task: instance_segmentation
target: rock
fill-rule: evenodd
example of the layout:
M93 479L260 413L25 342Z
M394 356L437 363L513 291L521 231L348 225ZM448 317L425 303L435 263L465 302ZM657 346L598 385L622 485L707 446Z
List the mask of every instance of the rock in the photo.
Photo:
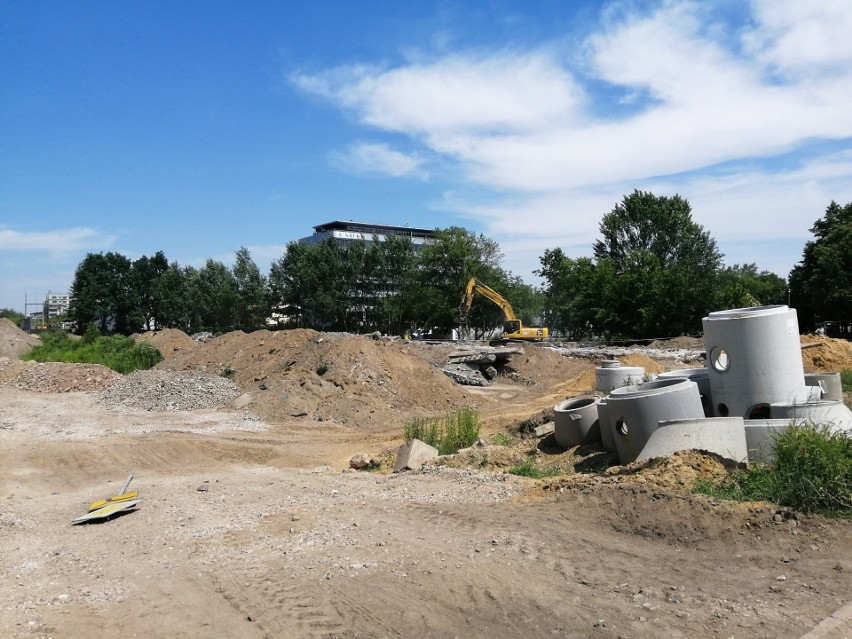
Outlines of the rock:
M251 393L244 393L236 398L231 404L232 407L236 409L241 409L250 404L253 399Z
M397 460L394 469L395 473L404 470L417 470L421 468L425 462L438 457L439 453L437 449L417 439L413 439L399 447L397 455Z
M495 379L498 374L497 369L492 366L488 366L483 368L482 367L482 372L486 379L491 380Z
M533 431L536 437L540 438L548 435L555 432L555 426L554 422L548 422L535 427L534 431Z
M366 454L362 453L356 455L351 458L349 464L350 468L360 470L368 468L374 464L372 458Z
M197 487L197 491L202 492L206 492L209 490L209 486L205 483L203 484L202 484Z

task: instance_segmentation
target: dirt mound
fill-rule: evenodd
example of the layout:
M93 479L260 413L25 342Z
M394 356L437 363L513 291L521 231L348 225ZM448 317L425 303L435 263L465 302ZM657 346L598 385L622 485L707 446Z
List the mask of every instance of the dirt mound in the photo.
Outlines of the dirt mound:
M7 318L0 318L0 357L8 357L14 359L18 359L32 348L40 344L40 340L35 336L27 333L19 328Z
M156 368L167 370L192 370L209 374L229 376L243 392L251 394L251 401L245 408L273 423L295 418L310 419L358 428L396 422L408 415L435 414L473 402L464 388L457 385L418 355L410 345L399 341L375 340L365 336L326 334L306 329L286 331L258 331L248 334L236 331L197 345L194 349L174 351Z
M639 367L643 367L646 375L664 372L666 368L658 362L646 355L639 353L634 353L628 355L622 356L617 359L622 366Z
M699 337L680 336L672 338L655 340L647 344L647 348L658 349L704 349L704 343L703 338Z
M802 335L801 343L808 346L802 350L803 363L805 372L839 372L845 370L852 370L852 342L846 340L814 335Z
M198 345L194 340L181 330L175 329L164 329L157 331L150 331L137 335L133 336L137 341L149 343L159 349L165 358L177 351L194 348Z
M200 373L229 376L252 399L243 407L271 423L280 423L297 418L325 422L357 429L400 428L405 421L414 417L440 414L466 405L481 408L502 400L474 392L452 381L437 368L457 346L372 338L365 336L317 332L306 328L282 331L232 332L187 349L171 350L156 368L164 370L190 370ZM501 371L496 383L521 389L555 385L578 375L578 364L554 351L536 346L527 346L523 355L516 355Z

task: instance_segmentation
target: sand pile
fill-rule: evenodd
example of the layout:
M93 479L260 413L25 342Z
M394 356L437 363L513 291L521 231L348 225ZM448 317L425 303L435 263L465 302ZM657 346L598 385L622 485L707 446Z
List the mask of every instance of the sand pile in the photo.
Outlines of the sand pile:
M27 333L19 328L7 318L0 318L0 357L8 357L14 359L18 359L32 348L40 343L39 338L33 335Z
M839 372L845 370L852 370L852 342L846 340L814 335L803 335L800 342L808 347L802 350L803 361L805 372Z

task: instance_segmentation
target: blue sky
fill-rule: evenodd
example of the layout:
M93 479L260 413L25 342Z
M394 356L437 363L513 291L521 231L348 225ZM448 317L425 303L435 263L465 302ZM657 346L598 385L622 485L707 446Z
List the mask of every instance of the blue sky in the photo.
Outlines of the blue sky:
M285 2L159 1L124 3L9 0L0 4L0 307L19 309L51 292L66 292L85 254L114 251L133 259L162 250L171 261L200 267L208 257L231 264L236 250L246 246L262 271L283 254L286 243L310 234L314 225L337 219L431 227L461 225L499 241L507 268L532 284L544 249L560 247L573 258L590 254L601 217L634 188L688 198L696 221L710 231L729 264L749 262L787 277L829 201L852 202L852 5L846 0L568 2L562 1Z

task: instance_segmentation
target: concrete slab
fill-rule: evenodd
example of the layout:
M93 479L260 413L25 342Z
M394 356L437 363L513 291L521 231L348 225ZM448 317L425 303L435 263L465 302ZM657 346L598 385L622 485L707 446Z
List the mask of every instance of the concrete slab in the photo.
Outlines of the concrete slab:
M714 453L737 462L744 462L747 458L747 449L744 422L740 417L686 419L661 421L658 428L653 432L636 460L642 460L671 455L682 450L701 450Z
M394 472L399 472L403 470L417 470L421 468L426 461L439 457L439 450L417 439L413 439L401 446L398 452Z

